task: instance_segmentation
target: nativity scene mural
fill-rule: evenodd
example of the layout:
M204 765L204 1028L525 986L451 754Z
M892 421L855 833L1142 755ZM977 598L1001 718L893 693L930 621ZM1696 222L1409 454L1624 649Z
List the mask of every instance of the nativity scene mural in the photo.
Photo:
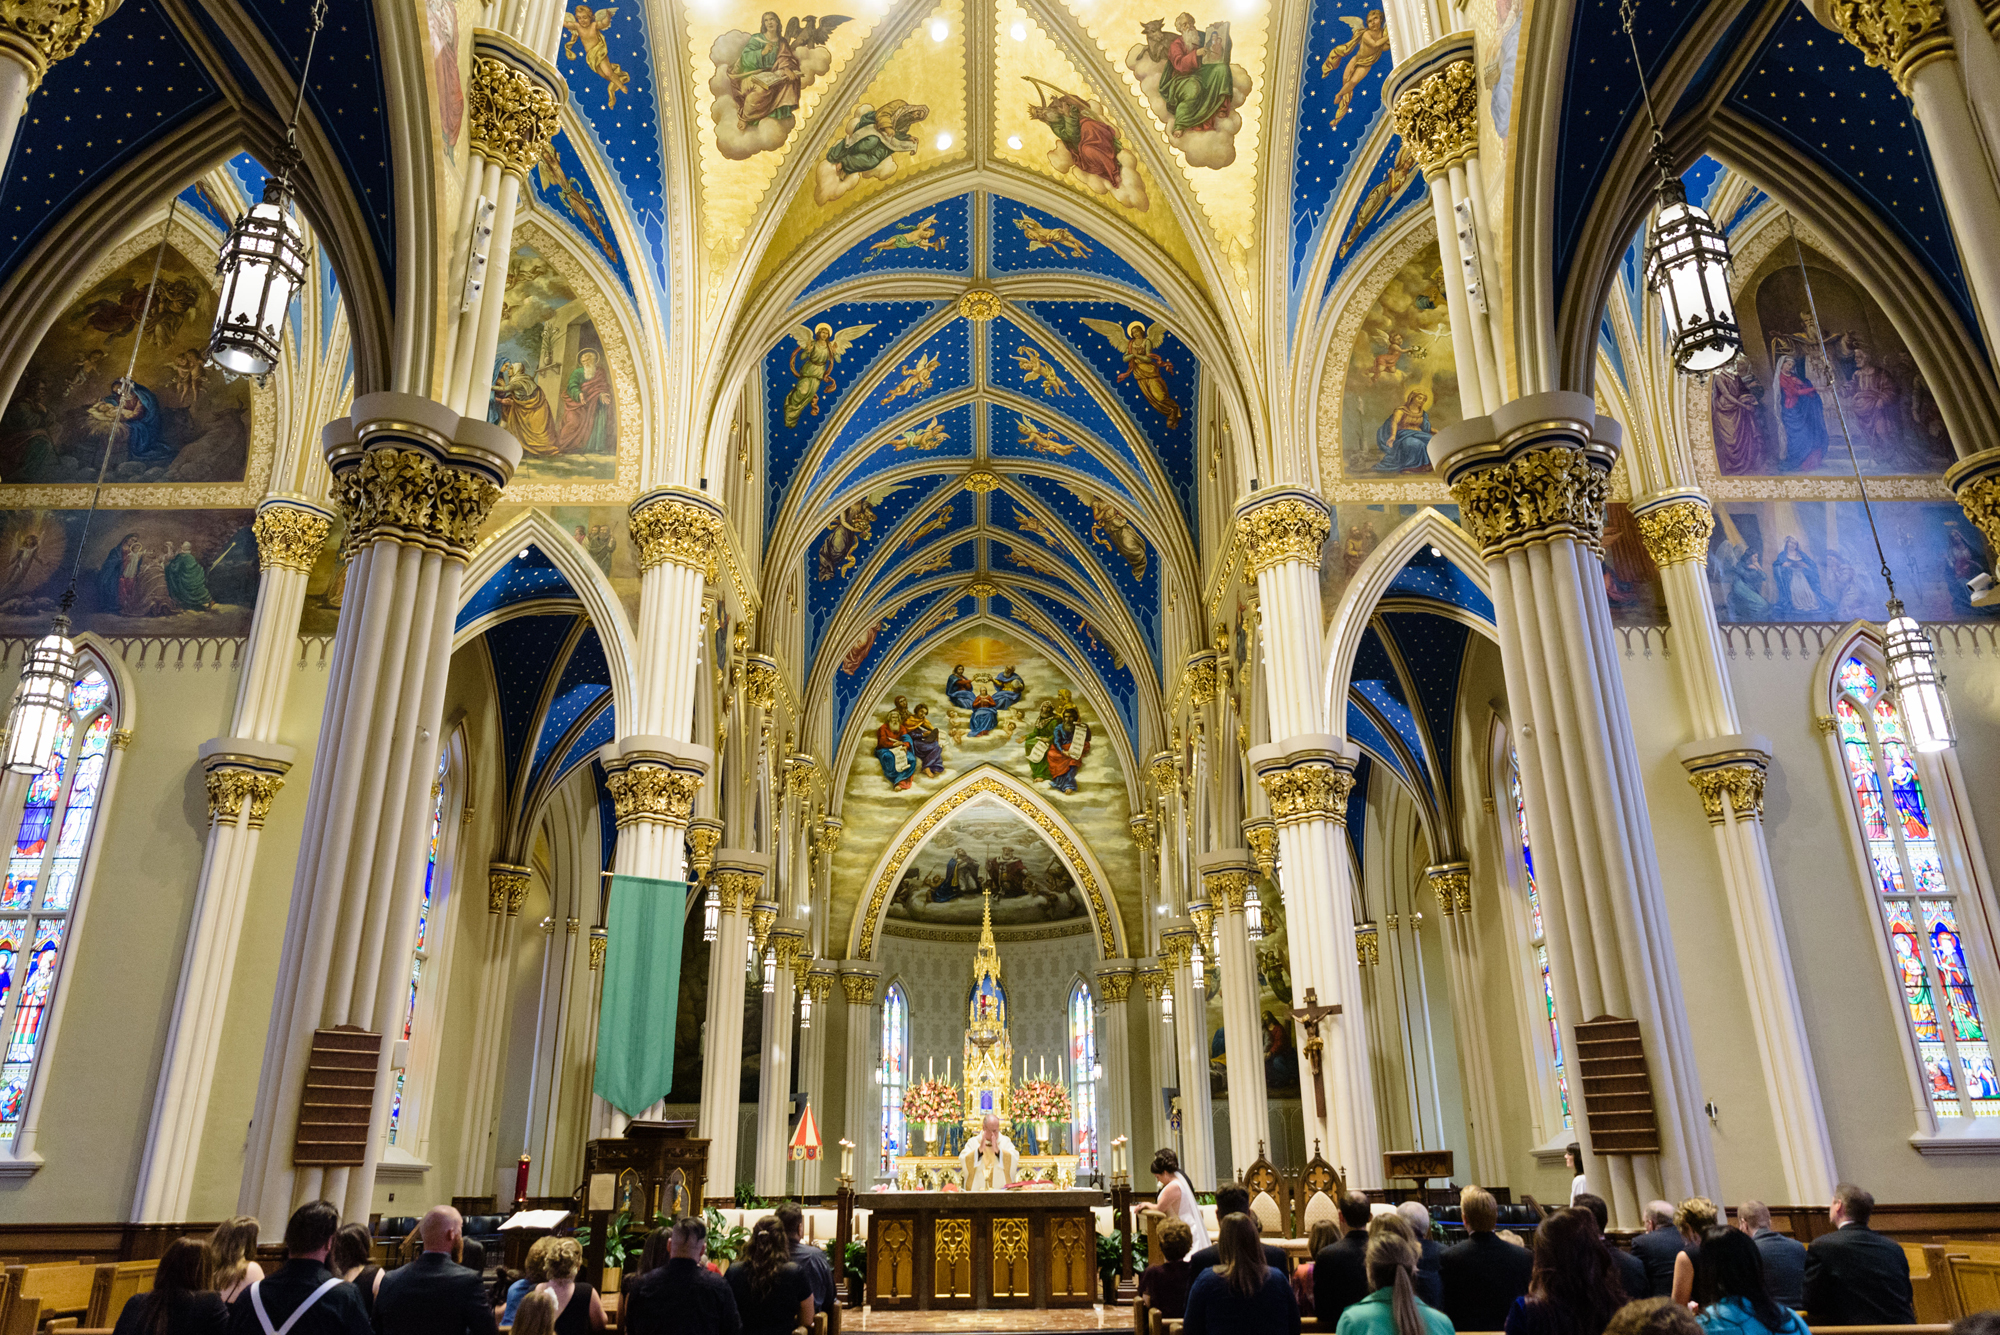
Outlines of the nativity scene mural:
M1856 281L1808 247L1802 251L1814 299L1808 303L1798 250L1788 240L1776 246L1744 284L1736 305L1743 332L1743 353L1708 379L1707 408L1718 468L1723 475L1783 475L1844 474L1851 470L1840 425L1843 410L1858 462L1865 473L1934 475L1953 463L1954 453L1934 398L1908 350L1880 306Z
M803 91L831 71L833 58L826 44L836 28L850 21L850 16L836 14L781 17L776 11L761 12L756 33L729 30L717 38L709 51L714 70L708 85L714 99L710 112L722 156L738 161L783 147L794 127Z
M1444 291L1445 279L1437 247L1431 244L1394 272L1353 336L1337 402L1341 468L1348 477L1431 473L1428 445L1434 433L1460 418L1457 377Z
M584 303L547 260L531 248L520 247L511 260L487 418L511 432L522 446L523 460L515 475L517 481L613 480L617 476L618 418L612 371L599 333Z
M981 796L954 812L904 870L889 898L888 918L925 925L975 927L981 923L984 895L992 895L992 922L999 928L1058 923L1082 917L1086 911L1085 896L1067 865L1023 816L998 798Z
M93 481L109 447L105 479L111 483L236 482L245 479L250 439L250 384L226 377L205 358L217 300L203 272L170 246L160 253L151 247L84 291L58 318L37 347L0 421L0 483L85 483ZM150 286L153 294L145 336L129 383L125 375ZM156 252L162 256L157 284L151 282Z
M1251 76L1242 66L1232 63L1231 25L1221 20L1202 28L1190 12L1175 14L1171 30L1161 17L1143 21L1139 42L1128 50L1125 64L1137 79L1151 109L1168 131L1170 140L1192 166L1216 169L1228 167L1236 160L1235 138L1244 123L1239 110L1251 92Z

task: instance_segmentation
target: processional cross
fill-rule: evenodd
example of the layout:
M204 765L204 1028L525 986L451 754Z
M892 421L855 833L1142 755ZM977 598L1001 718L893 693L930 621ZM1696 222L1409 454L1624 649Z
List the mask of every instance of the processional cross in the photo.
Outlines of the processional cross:
M1320 1024L1332 1016L1342 1013L1343 1008L1340 1004L1322 1005L1318 1003L1316 989L1309 987L1305 993L1305 1006L1291 1009L1290 1014L1305 1030L1308 1036L1305 1051L1311 1065L1318 1117L1323 1122L1327 1115L1323 1078L1323 1053L1324 1043L1319 1032Z

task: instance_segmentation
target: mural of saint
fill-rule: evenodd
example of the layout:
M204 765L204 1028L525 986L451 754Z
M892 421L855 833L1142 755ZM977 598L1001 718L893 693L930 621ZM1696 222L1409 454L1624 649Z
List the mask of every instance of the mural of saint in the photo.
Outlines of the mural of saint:
M544 457L558 453L553 424L554 418L546 396L523 362L503 361L491 389L494 404L498 409L501 424L520 441L525 456Z
M1060 792L1076 792L1078 774L1090 744L1091 732L1066 689L1042 704L1036 725L1028 734L1026 748L1032 776Z
M1337 402L1341 469L1347 477L1430 473L1428 446L1434 433L1458 419L1457 370L1452 352L1448 308L1441 299L1438 252L1428 246L1393 272L1355 330L1338 399L1322 399L1329 405ZM1332 395L1330 382L1322 394Z
M1818 386L1812 380L1807 358L1795 353L1783 353L1776 360L1776 383L1780 398L1778 415L1783 446L1782 471L1793 473L1809 473L1819 466L1827 451L1826 408Z
M1143 22L1140 42L1128 51L1126 64L1136 77L1155 114L1168 126L1171 139L1193 166L1219 169L1230 165L1235 159L1234 139L1243 122L1237 111L1250 94L1251 80L1247 71L1231 62L1232 42L1229 22L1217 22L1202 30L1190 12L1176 14L1172 33L1160 18Z
M1074 173L1093 194L1108 195L1127 208L1144 211L1150 203L1138 173L1136 156L1123 144L1114 125L1086 98L1024 75L1038 88L1042 101L1027 108L1030 117L1046 125L1059 143L1046 156L1057 174Z
M453 154L462 124L465 101L459 66L459 26L456 0L427 0L426 13L432 44L433 67L437 83L442 138L448 155Z
M875 755L885 779L898 791L908 790L915 778L920 763L912 747L900 709L893 707L885 713L875 733Z
M1375 437L1381 456L1376 472L1430 472L1431 466L1427 450L1434 431L1426 406L1427 396L1423 390L1412 390L1398 409L1382 422Z
M517 247L511 260L486 417L507 429L522 445L523 459L515 477L520 480L610 480L616 476L619 445L618 401L611 363L586 304L551 264L530 246Z
M855 500L829 525L818 547L816 577L817 581L827 581L850 572L855 565L859 547L872 536L872 526L875 516L871 501L864 496Z
M586 347L579 352L577 365L570 371L562 399L562 413L556 435L556 452L563 454L605 454L613 450L612 398L608 372L597 349Z
M1766 469L1768 448L1763 427L1763 393L1748 358L1740 353L1732 362L1709 375L1712 432L1720 470L1729 474L1751 474Z
M928 106L891 98L880 106L865 103L856 107L848 133L829 148L815 174L814 201L823 205L835 201L865 179L888 179L897 169L896 154L916 155L919 145L911 129L930 115Z
M803 23L796 16L782 22L776 11L763 11L755 34L732 30L721 35L711 47L710 57L716 69L708 84L715 99L711 112L721 153L732 161L782 147L792 131L803 90L832 69L832 58L825 45L832 32L850 19L844 15L809 16Z
M1149 326L1137 319L1122 326L1114 322L1084 316L1081 322L1108 340L1124 357L1127 369L1116 377L1120 382L1130 377L1154 411L1164 419L1169 430L1178 427L1182 411L1165 379L1165 374L1174 370L1173 364L1157 352L1169 332L1162 323L1156 322Z
M983 897L990 894L993 922L1000 927L1032 925L1074 919L1084 913L1084 897L1069 866L1018 812L990 798L980 798L952 812L905 870L891 895L890 917L932 924L977 928L987 907ZM988 1002L997 1010L1006 1006L1005 993L995 993Z
M1116 505L1107 499L1090 493L1076 493L1090 509L1092 520L1089 536L1095 544L1125 561L1133 579L1143 580L1148 569L1149 555L1144 538Z
M788 367L795 381L784 402L784 418L787 428L796 427L808 409L817 417L822 395L830 397L839 389L831 371L856 341L875 327L873 323L845 327L836 332L830 324L822 322L810 328L802 324L793 327L788 333L796 345L789 358Z

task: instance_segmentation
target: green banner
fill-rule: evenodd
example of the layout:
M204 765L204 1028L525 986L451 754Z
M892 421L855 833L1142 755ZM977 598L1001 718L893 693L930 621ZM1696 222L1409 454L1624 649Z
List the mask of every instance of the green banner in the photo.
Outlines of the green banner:
M688 890L686 882L623 876L613 877L606 922L607 942L593 1092L632 1118L671 1093L682 951Z

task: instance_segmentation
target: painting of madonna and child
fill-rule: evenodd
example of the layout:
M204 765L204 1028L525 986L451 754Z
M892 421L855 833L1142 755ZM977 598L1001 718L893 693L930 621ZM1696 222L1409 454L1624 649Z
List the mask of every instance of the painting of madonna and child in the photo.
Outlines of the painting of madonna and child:
M487 418L511 432L522 446L522 460L513 477L521 482L611 480L617 477L618 420L612 370L599 335L581 299L547 260L529 247L519 247L510 266Z
M1936 475L1953 462L1954 453L1934 398L1905 345L1878 304L1853 279L1808 248L1803 254L1811 283L1810 301L1792 244L1782 243L1754 271L1738 304L1744 351L1729 365L1707 377L1708 417L1719 470L1723 475L1773 476L1843 474L1852 471L1846 444L1850 437L1862 472L1872 475Z
M996 797L981 796L956 811L909 863L890 898L889 918L929 925L976 927L981 923L986 895L990 892L994 924L1003 927L1056 923L1085 915L1085 896L1066 864L1020 813Z
M201 270L170 247L161 258L158 284L151 282L156 251L150 248L89 287L59 316L34 353L0 421L0 483L89 483L101 469L111 483L202 483L243 481L250 439L250 381L227 379L205 359L217 299ZM135 364L132 351L150 285L153 294Z

